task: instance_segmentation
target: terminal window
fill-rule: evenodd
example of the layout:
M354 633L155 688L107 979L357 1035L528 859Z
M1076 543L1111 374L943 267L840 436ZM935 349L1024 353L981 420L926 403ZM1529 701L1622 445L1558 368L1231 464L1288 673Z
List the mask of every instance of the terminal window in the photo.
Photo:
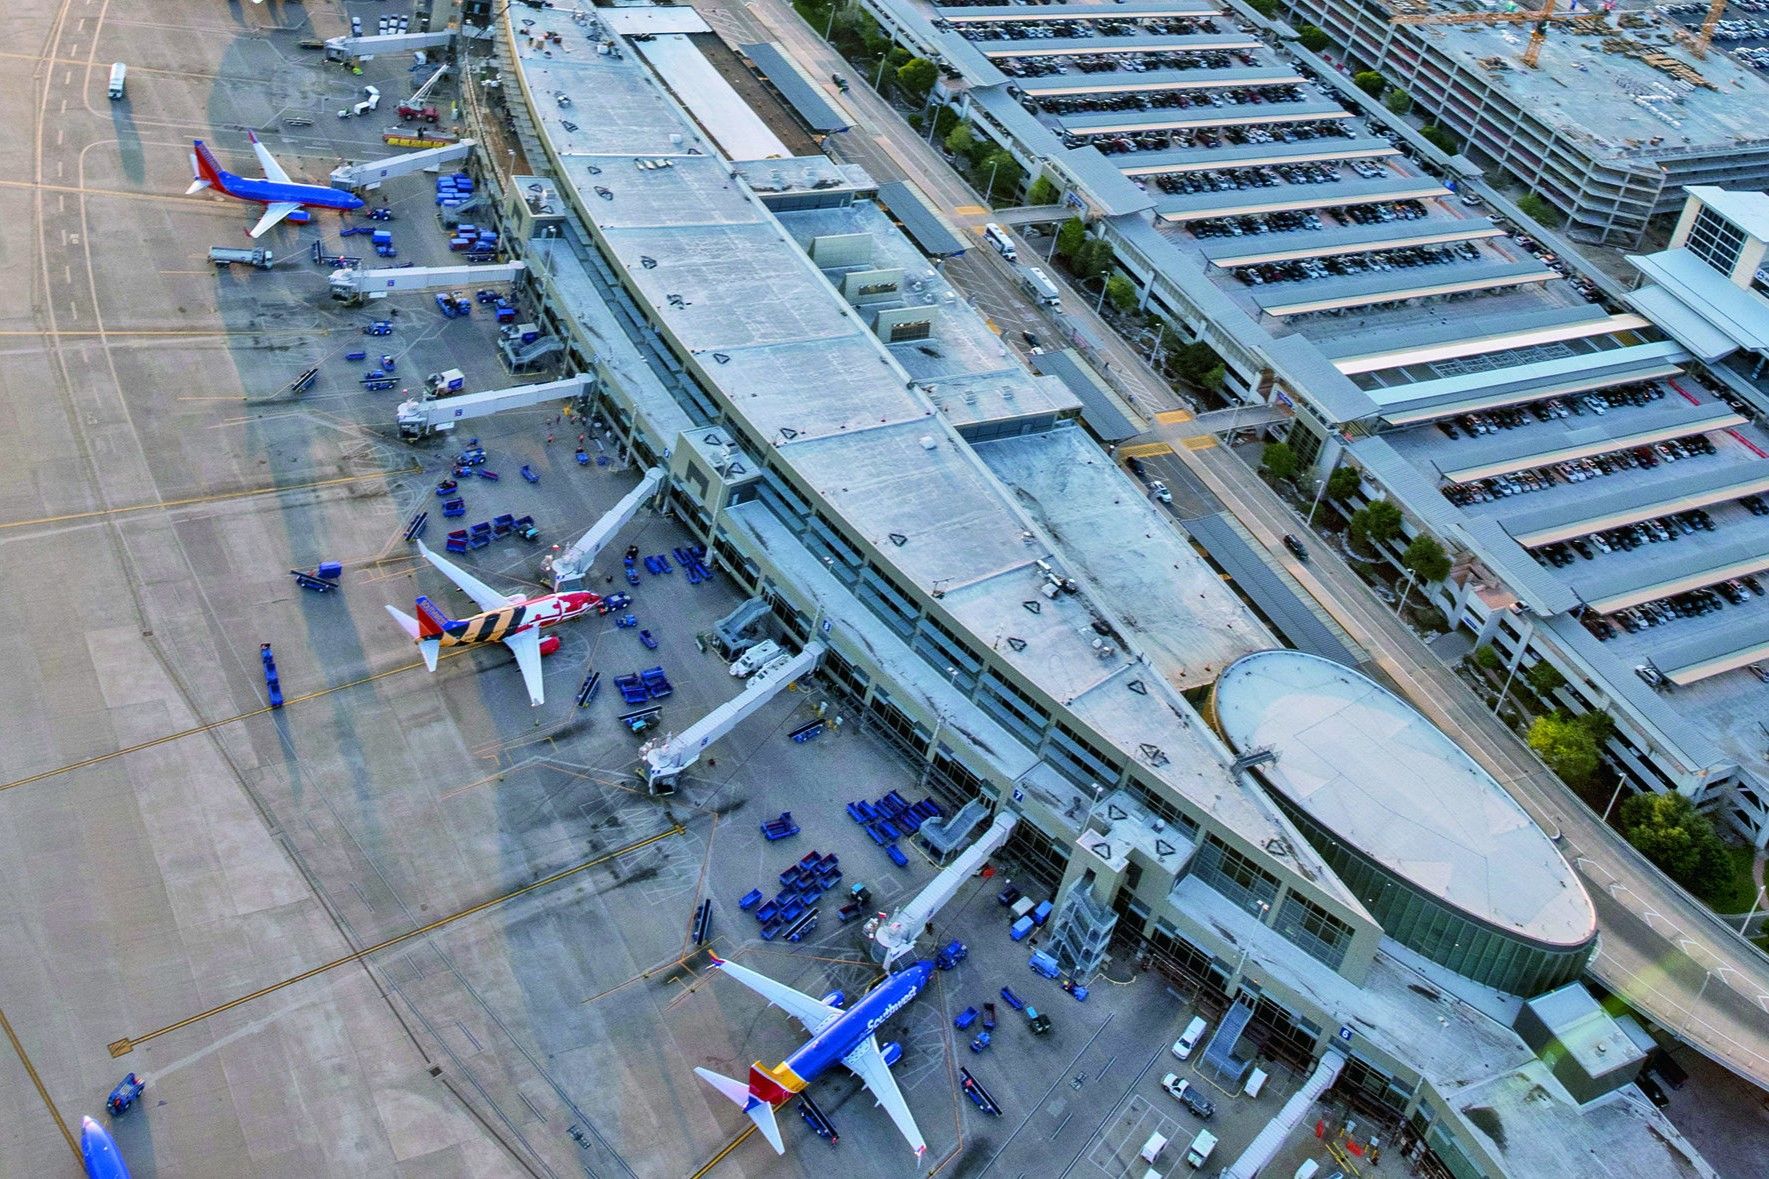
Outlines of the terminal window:
M1737 264L1743 248L1744 234L1741 230L1708 208L1703 207L1697 215L1686 243L1688 249L1722 274L1730 276Z

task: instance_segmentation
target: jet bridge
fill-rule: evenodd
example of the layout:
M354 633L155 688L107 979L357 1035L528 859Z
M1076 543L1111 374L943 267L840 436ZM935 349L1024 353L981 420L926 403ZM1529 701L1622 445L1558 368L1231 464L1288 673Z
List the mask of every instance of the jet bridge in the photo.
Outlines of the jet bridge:
M387 180L465 159L475 146L475 141L470 138L446 145L359 163L347 164L334 169L330 175L333 186L354 189L372 188Z
M811 641L799 654L779 657L752 675L738 696L715 709L686 730L647 749L645 753L647 783L653 793L672 793L676 778L697 760L706 747L727 733L802 676L813 670L827 649L821 641Z
M600 552L622 527L631 521L662 484L665 474L663 468L653 467L646 470L638 485L624 497L571 546L551 557L543 565L543 574L551 578L554 590L559 591L581 581Z
M401 403L396 412L396 420L402 437L417 438L452 430L456 423L489 415L506 409L525 408L546 402L569 398L583 399L589 395L596 378L591 374L579 374L562 380L438 398L428 397L411 399Z
M412 32L363 36L345 36L329 38L325 43L325 52L328 60L337 61L349 59L367 60L383 53L399 53L448 46L455 35L450 29L427 32Z
M346 268L332 271L329 281L332 298L354 304L369 299L384 298L388 293L438 290L515 281L526 271L526 263L519 261L443 267L363 268Z
M997 814L991 826L968 848L939 873L924 890L889 917L881 921L871 933L874 956L889 970L893 964L913 951L917 940L943 906L995 850L1005 842L1017 823L1018 816L1005 810Z

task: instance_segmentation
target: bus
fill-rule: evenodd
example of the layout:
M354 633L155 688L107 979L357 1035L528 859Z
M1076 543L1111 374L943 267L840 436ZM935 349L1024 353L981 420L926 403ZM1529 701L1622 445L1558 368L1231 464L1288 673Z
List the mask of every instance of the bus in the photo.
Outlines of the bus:
M1060 290L1041 268L1027 267L1021 271L1021 286L1042 305L1054 308L1060 307Z
M1011 239L1003 228L998 223L986 223L984 238L1005 258L1011 262L1017 260L1017 251Z

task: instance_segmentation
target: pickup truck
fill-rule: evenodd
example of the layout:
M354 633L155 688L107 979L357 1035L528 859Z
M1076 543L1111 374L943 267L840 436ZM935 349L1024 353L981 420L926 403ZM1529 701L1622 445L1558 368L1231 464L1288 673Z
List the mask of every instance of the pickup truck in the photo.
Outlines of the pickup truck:
M1180 1078L1175 1073L1168 1073L1161 1079L1161 1086L1169 1095L1182 1104L1192 1113L1202 1119L1207 1119L1213 1116L1214 1110L1213 1104L1187 1080Z

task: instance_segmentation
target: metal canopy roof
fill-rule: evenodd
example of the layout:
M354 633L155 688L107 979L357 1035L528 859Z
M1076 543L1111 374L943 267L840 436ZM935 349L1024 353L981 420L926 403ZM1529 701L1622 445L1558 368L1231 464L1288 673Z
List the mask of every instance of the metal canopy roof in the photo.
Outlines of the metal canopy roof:
M1684 686L1769 658L1769 633L1742 630L1716 633L1655 653L1654 664L1673 683Z
M879 185L879 199L903 225L909 234L924 252L935 257L961 255L968 247L966 240L930 205L909 185L901 181L891 181Z
M1757 540L1744 541L1716 550L1697 552L1682 560L1669 560L1650 568L1646 577L1638 578L1633 586L1615 590L1606 596L1591 596L1587 602L1592 610L1606 614L1732 579L1759 573L1769 568L1769 551Z
M1647 480L1627 480L1628 486L1611 493L1591 496L1534 511L1522 510L1508 516L1507 529L1524 547L1535 547L1672 513L1685 511L1769 491L1769 461L1711 466L1694 473Z
M1341 276L1256 287L1253 301L1268 315L1281 316L1411 298L1425 297L1550 281L1560 275L1533 259L1510 261L1495 259L1482 262L1458 261L1351 276Z
M1297 210L1311 210L1323 207L1442 197L1450 191L1429 178L1398 175L1372 180L1360 178L1321 184L1282 184L1270 187L1176 195L1153 193L1157 215L1168 222L1179 222L1208 217Z
M1683 404L1628 414L1624 420L1611 425L1601 418L1583 420L1573 428L1554 431L1553 444L1536 432L1516 442L1506 435L1470 440L1463 465L1441 468L1444 479L1457 483L1509 473L1743 424L1747 420L1721 402L1695 407ZM1457 448L1457 456L1464 455L1464 448Z
M1058 376L1081 402L1083 422L1102 443L1112 444L1137 435L1142 429L1120 410L1097 372L1071 348L1055 352L1049 352L1030 358L1035 371Z
M1062 129L1071 133L1101 133L1248 125L1268 125L1302 121L1348 119L1352 114L1336 104L1318 99L1302 99L1293 101L1218 107L1171 108L1142 111L1135 110L1070 112L1054 117Z
M1009 39L973 42L985 56L994 59L1080 54L1093 55L1166 52L1253 49L1263 44L1258 38L1239 33L1217 34L1138 35L1085 38L1041 38Z
M1189 90L1301 84L1306 80L1289 68L1273 66L1254 66L1216 69L1128 71L1106 73L1048 76L1014 80L1029 94L1042 97L1091 95L1127 91Z
M1662 341L1624 347L1594 354L1581 354L1368 390L1369 396L1381 407L1384 419L1396 425L1565 394L1577 388L1593 388L1677 372L1675 364L1688 356L1676 342Z
M774 42L739 44L738 49L748 57L812 130L821 133L846 131L852 125Z
M1270 564L1252 549L1224 514L1217 514L1179 521L1181 526L1235 582L1283 637L1299 649L1350 667L1356 667L1359 661L1275 573Z
M1315 161L1362 159L1399 155L1399 150L1387 140L1371 136L1353 138L1333 137L1283 143L1248 144L1133 152L1111 157L1120 169L1128 175L1142 175L1236 167L1251 167Z
M1489 222L1473 220L1427 220L1369 225L1331 226L1319 231L1300 230L1281 233L1250 234L1237 237L1207 239L1201 246L1202 255L1217 266L1225 267L1481 239L1504 236L1504 231Z

